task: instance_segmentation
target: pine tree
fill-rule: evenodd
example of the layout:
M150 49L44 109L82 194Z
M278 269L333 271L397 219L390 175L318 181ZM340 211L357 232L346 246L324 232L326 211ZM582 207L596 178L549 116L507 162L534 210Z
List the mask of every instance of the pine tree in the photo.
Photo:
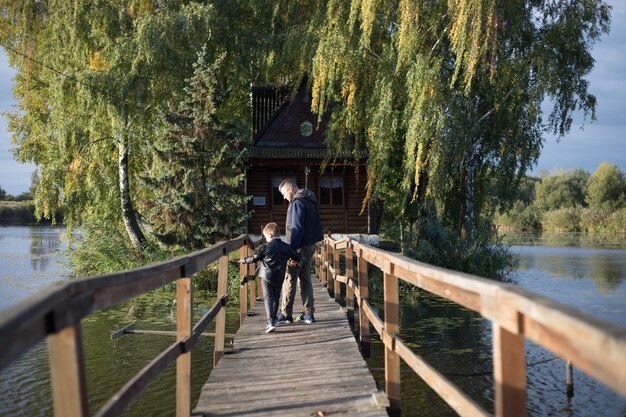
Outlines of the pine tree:
M185 99L176 111L164 115L165 126L157 136L154 146L154 158L150 176L145 179L153 189L151 201L147 202L147 221L152 224L156 236L164 243L179 245L187 249L200 248L225 238L231 238L235 233L242 232L247 216L245 205L247 198L243 193L243 152L239 143L235 138L235 129L222 121L220 117L220 107L226 99L224 89L218 82L224 59L224 53L211 64L207 62L207 50L203 47L194 66L194 74L188 81Z

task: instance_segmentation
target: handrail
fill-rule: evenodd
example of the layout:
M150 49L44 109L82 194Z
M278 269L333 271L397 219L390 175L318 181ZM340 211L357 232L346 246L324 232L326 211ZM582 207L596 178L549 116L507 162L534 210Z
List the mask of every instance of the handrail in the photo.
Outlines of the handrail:
M48 337L54 416L76 416L83 417L88 415L80 323L83 318L94 312L163 286L173 281L177 281L177 340L140 371L102 407L97 416L119 416L141 392L173 361L177 360L177 416L189 416L191 412L190 352L197 342L200 335L212 321L216 320L214 363L223 356L225 335L225 307L228 300L226 280L228 272L228 255L236 250L240 250L240 256L246 256L256 245L248 235L241 235L236 238L217 243L207 248L163 262L131 270L74 280L66 283L54 285L8 309L0 312L0 333L4 342L0 344L0 370L44 338ZM192 320L192 274L218 260L218 299L210 310L193 327ZM240 297L240 311L247 311L247 297ZM241 267L240 279L247 278L250 269ZM241 293L246 294L246 288L243 284ZM249 302L254 306L254 296ZM254 294L253 285L249 293Z
M385 347L385 367L386 391L390 401L390 414L398 414L400 409L400 357L415 372L459 414L465 416L484 416L490 415L452 383L407 347L399 337L399 302L398 279L402 280L477 312L492 321L495 393L495 411L497 416L526 416L526 364L524 343L526 338L569 360L572 364L622 395L626 395L626 329L592 317L572 308L526 290L472 275L436 267L350 239L343 246L344 240L336 241L327 236L319 256L320 277L327 287L332 288L331 279L337 286L345 282L347 289L346 305L350 314L353 296L359 306L360 340L364 354L369 353L369 324L377 331ZM384 320L379 319L369 302L367 293L367 264L377 266L384 274ZM339 251L345 247L345 276L339 274ZM359 277L355 283L352 268L356 256Z

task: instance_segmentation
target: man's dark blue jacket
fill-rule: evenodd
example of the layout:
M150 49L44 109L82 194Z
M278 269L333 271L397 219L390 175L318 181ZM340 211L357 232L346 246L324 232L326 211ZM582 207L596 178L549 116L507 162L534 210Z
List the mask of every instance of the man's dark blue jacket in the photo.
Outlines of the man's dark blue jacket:
M301 258L300 254L289 245L284 242L279 238L273 238L270 242L262 245L254 256L244 258L241 263L251 263L261 261L258 276L263 279L264 278L274 282L282 282L285 276L287 262L290 258L300 263Z
M318 204L314 193L307 189L299 189L293 196L288 207L286 223L286 240L294 249L298 249L304 246L309 246L323 240L323 230L321 224Z

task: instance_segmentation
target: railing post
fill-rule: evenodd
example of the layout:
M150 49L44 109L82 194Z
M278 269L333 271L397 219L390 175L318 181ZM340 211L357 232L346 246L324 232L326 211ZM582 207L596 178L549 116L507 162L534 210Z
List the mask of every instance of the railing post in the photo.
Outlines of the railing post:
M340 304L341 298L341 282L337 279L337 275L339 275L340 269L340 252L336 245L333 249L333 264L335 273L334 276L334 297L336 302Z
M249 299L250 309L253 309L255 305L256 299L256 292L257 284L260 283L260 279L249 283L248 288L249 286Z
M354 252L352 248L350 241L345 253L346 273L347 280L346 289L346 299L347 317L352 329L354 324L354 292L350 284L354 277L353 268L354 256Z
M59 417L88 417L88 411L82 340L80 323L66 328L48 336L48 344L54 416Z
M320 278L323 286L327 288L327 271L325 262L326 258L326 240L324 240L321 245L320 256L320 265L319 269L320 273Z
M385 371L386 393L390 403L388 411L390 416L400 416L400 358L393 348L388 347L385 343ZM398 278L391 273L384 272L384 328L385 332L392 336L397 336L399 332L399 289Z
M370 322L362 307L361 301L368 300L369 296L368 279L368 262L362 257L362 253L360 251L357 257L358 279L359 295L360 293L361 300L359 300L359 343L363 357L369 359L371 351L370 344Z
M247 288L248 285L254 285L254 283L248 282L245 284L240 286L240 311L239 315L241 324L245 318L247 314L247 303L248 305L247 296L248 293ZM240 276L242 280L246 277L253 276L250 273L251 267L254 264L240 264ZM240 250L240 254L241 258L246 258L249 254L249 249L247 246L243 246Z
M214 362L214 366L216 366L224 353L225 332L226 314L226 306L223 306L220 310L216 317L215 334ZM227 290L228 262L228 255L224 254L219 258L218 273L218 283L217 298L219 299L225 295Z
M191 351L179 355L176 361L176 417L186 417L190 416L192 407L191 402L191 375L192 371L191 364L192 359L191 355ZM177 340L181 341L191 336L193 324L192 315L193 291L191 278L184 277L177 280L176 284L177 292ZM182 275L186 275L183 271Z
M493 322L493 357L495 392L495 416L500 417L527 417L527 391L525 346L523 334L514 334Z
M328 263L329 257L329 247L328 240L325 238L323 246L323 252L322 259L324 271L324 281L323 283L326 288L329 295L332 291L330 284L330 273L329 268L330 264Z

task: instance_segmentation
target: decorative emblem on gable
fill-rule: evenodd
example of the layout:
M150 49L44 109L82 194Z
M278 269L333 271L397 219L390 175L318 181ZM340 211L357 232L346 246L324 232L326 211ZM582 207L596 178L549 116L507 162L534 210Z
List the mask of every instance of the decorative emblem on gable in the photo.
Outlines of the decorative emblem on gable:
M312 135L313 131L313 127L312 123L308 121L305 121L301 123L300 128L300 134L305 137L308 137Z

